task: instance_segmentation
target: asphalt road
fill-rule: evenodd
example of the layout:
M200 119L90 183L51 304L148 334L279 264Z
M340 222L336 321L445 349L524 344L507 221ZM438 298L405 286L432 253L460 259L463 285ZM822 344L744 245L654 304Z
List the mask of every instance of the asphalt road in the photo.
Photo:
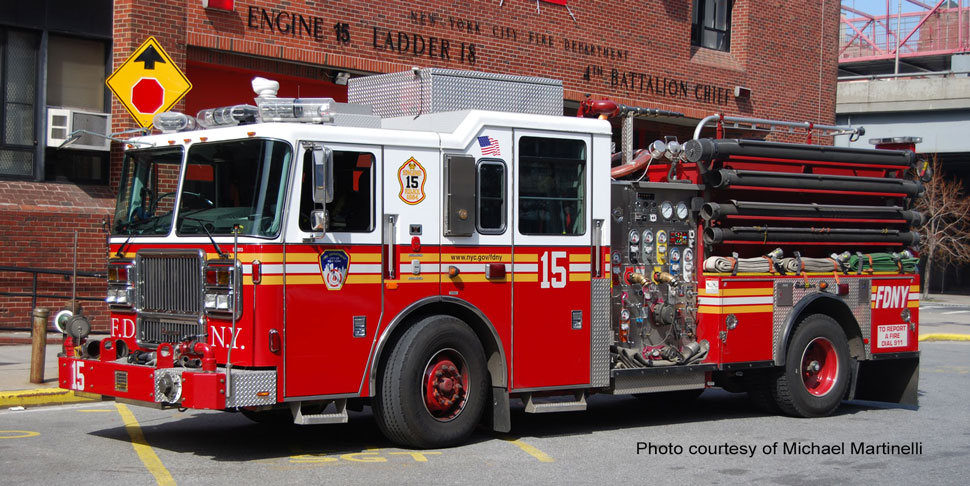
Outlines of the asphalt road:
M902 478L918 478L921 484L965 484L970 453L970 342L924 342L920 382L920 406L917 410L845 402L834 416L818 419L797 419L766 415L750 406L744 395L709 390L690 406L661 405L652 408L632 397L593 396L587 412L528 415L516 404L512 435L502 436L481 429L467 445L447 450L413 451L393 447L379 432L368 411L353 413L349 424L282 428L254 424L239 414L148 409L109 402L0 412L0 484L51 484L65 481L100 484L172 484L191 485L344 483L369 484L434 483L461 484L626 482L647 483L702 481L706 484L734 484L742 480L768 484L895 484ZM916 443L919 454L854 454L852 446L885 443L902 446ZM786 444L810 448L802 451L785 451ZM822 446L846 448L823 453Z

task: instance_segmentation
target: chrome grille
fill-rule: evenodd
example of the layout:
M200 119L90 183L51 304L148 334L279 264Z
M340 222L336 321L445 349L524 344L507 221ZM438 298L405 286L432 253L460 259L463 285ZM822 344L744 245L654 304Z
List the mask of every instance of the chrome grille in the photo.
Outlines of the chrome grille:
M138 341L142 343L156 344L163 343L178 343L187 337L204 336L205 327L197 322L183 322L167 321L151 319L138 319Z
M149 254L139 253L137 264L142 297L140 310L144 312L152 312L189 315L201 315L203 308L203 273L204 261L202 252Z

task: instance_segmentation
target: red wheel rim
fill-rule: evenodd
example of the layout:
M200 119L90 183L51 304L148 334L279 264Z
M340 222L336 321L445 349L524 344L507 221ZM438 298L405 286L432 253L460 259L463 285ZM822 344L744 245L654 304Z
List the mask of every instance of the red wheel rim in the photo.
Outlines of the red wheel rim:
M431 358L426 366L422 379L422 392L427 410L436 420L444 422L456 418L461 412L467 402L469 377L466 362L460 353L453 349L446 349L438 352Z
M838 378L839 363L837 354L831 341L822 337L817 337L811 341L805 349L802 355L800 371L806 391L815 396L824 396L834 388Z

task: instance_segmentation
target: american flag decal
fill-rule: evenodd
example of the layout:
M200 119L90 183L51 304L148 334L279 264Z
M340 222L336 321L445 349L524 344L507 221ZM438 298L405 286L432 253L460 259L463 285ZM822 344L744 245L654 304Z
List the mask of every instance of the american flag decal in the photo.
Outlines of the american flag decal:
M498 141L490 137L486 136L479 136L478 140L481 150L482 156L493 156L497 157L501 156L499 145Z

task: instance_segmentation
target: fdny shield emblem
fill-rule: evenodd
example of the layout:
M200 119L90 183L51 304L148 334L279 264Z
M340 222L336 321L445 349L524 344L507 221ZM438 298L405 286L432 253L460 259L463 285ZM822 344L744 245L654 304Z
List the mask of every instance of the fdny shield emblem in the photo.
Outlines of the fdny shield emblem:
M349 257L346 252L339 250L327 250L320 255L320 264L324 282L328 290L340 290L345 282L349 266Z

